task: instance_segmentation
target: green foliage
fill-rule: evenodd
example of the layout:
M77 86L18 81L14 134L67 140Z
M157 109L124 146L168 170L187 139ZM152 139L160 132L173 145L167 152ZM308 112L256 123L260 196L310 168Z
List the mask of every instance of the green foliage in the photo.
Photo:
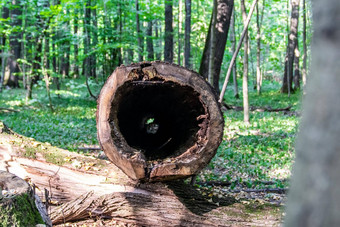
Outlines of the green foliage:
M60 91L52 90L52 97L55 108L55 112L51 113L48 107L48 100L46 96L43 83L35 86L34 90L33 99L26 103L24 90L7 90L3 93L0 93L0 98L2 101L2 107L14 108L20 112L4 113L0 112L0 120L4 121L6 125L15 131L28 137L32 137L41 142L48 142L56 146L67 149L73 150L85 144L97 144L95 115L96 109L96 102L90 99L83 80L65 80L65 84ZM96 83L90 81L90 86L98 93L100 86ZM32 158L33 153L30 150L25 153ZM57 97L58 93L61 97Z
M297 116L300 105L300 94L296 93L290 98L277 92L279 84L264 84L262 96L257 96L255 91L251 92L249 98L251 106L278 108L292 106L291 112L287 113L281 112L261 112L251 111L250 125L243 123L243 112L239 111L229 110L224 112L225 122L224 136L223 141L216 154L209 166L199 176L201 180L220 180L233 182L231 189L238 184L243 184L250 188L257 188L268 187L268 185L264 185L259 181L274 181L273 187L287 187L293 161L295 156L294 149L294 143L297 132L298 120ZM229 105L230 104L238 105L242 106L242 99L237 99L233 98L233 93L230 89L225 97Z

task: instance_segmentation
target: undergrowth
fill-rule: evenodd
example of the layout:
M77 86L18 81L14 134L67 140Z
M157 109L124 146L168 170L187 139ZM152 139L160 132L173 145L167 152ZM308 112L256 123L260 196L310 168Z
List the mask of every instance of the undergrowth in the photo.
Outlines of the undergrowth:
M276 82L264 82L262 93L259 97L254 90L250 89L249 98L250 106L277 108L291 107L291 112L260 112L252 111L250 115L250 125L243 124L243 112L231 110L224 111L225 124L224 139L215 156L208 166L198 177L200 181L226 181L233 182L232 188L241 183L249 187L264 187L258 181L274 181L273 187L286 187L294 157L294 143L298 125L300 105L300 93L293 94L289 97L279 92L280 85ZM42 83L35 85L33 92L33 99L26 102L24 89L14 89L4 90L0 95L0 107L13 109L19 112L7 111L0 111L0 119L9 127L18 133L42 142L48 142L55 146L74 151L85 145L97 145L95 113L96 113L96 101L88 95L84 80L78 79L74 80L64 80L60 92L52 86L52 101L55 111L51 112L48 106L48 101L45 89ZM225 96L226 103L233 105L242 106L242 96L239 100L233 97L233 90L229 88ZM90 85L94 93L98 94L102 84L90 80ZM26 155L33 158L35 153L29 150Z

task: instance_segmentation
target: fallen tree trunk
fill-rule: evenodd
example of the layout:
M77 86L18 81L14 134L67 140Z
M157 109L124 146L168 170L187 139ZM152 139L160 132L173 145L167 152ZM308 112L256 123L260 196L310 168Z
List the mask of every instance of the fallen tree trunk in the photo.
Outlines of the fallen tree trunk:
M143 62L126 66L118 67L108 79L102 89L98 99L97 120L98 139L103 150L111 161L132 179L148 181L164 181L188 177L195 174L207 165L214 155L222 139L224 122L219 104L212 88L199 74L179 66L162 62Z
M57 148L44 144L45 149L39 149L35 147L37 142L19 135L14 134L0 133L0 169L13 173L36 185L36 193L45 201L44 190L49 189L49 213L54 226L58 223L62 226L67 222L75 222L87 225L99 221L98 225L105 226L127 225L132 226L226 226L234 225L239 226L275 226L280 224L279 207L274 211L279 215L272 215L270 210L261 210L261 215L249 212L244 204L238 202L234 199L226 196L210 195L204 195L197 189L180 181L176 181L169 183L139 183L130 179L111 162L77 154L73 152L57 149L61 159L66 160L62 167L45 161L42 152L52 153ZM23 157L26 148L30 150L37 149L36 160ZM87 164L92 164L90 169L85 168ZM72 165L76 162L80 165Z

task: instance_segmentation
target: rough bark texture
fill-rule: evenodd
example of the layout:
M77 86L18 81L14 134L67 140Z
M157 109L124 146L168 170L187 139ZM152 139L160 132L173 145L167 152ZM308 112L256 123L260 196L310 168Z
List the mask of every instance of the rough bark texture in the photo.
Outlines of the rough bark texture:
M138 41L138 48L139 46L138 57L139 61L143 61L143 48L144 50L143 45L144 47L143 42L140 26L139 8L139 0L137 0L135 1L136 13L136 29Z
M280 222L279 207L270 212L265 208L259 208L262 214L252 211L254 205L245 205L230 197L207 196L192 186L179 181L168 183L139 183L130 179L111 162L99 158L95 158L91 155L84 156L74 152L70 152L18 135L10 135L11 131L0 123L0 169L16 174L22 178L35 184L37 189L37 195L41 195L45 188L49 190L49 209L49 213L55 226L64 226L65 222L79 226L88 225L92 223L96 226L233 226L279 226ZM57 157L56 161L63 166L45 162L44 154L52 153ZM36 159L25 158L25 149L36 152ZM47 196L43 196L44 201Z
M149 21L148 23L147 32L147 38L146 40L147 44L148 60L150 61L154 60L154 54L153 41L152 36L153 30L152 32L153 25L153 21Z
M44 223L48 226L52 226L51 221L48 216L45 208L38 196L35 195L33 189L22 179L11 173L4 171L0 170L0 226L34 226L38 224L44 224Z
M281 92L290 94L293 90L292 84L293 80L293 73L294 55L294 51L296 46L297 40L298 23L299 13L299 4L300 0L292 0L291 2L292 8L290 24L290 28L288 40L287 52L285 62L285 69L283 79L283 83L281 88Z
M174 46L173 41L173 25L172 27L173 19L173 12L172 8L173 2L172 0L166 0L165 3L165 33L164 56L164 61L171 63L173 62L173 50Z
M288 200L286 226L339 226L340 222L339 210L340 198L339 190L340 186L340 142L339 138L340 132L340 123L339 119L340 107L340 68L339 64L340 54L340 2L337 0L314 0L312 5L313 7L314 34L312 50L312 65L310 79L307 85L307 94L303 104L303 115L296 147L296 161L293 171L292 184Z
M190 42L191 24L191 0L185 0L185 51L184 55L185 67L190 68L191 66L190 58L191 46Z
M132 179L140 179L153 181L174 179L188 177L196 173L207 165L216 152L222 138L223 128L223 117L213 91L209 85L199 74L179 66L160 62L145 62L117 68L107 81L102 89L98 100L97 119L98 139L108 158L120 168Z
M215 31L216 32L215 37L216 42L214 62L214 79L213 86L218 93L219 91L219 77L221 69L221 64L222 64L225 47L227 39L231 16L233 8L234 2L233 0L217 0L217 21ZM204 78L208 78L209 64L209 60L210 52L211 24L210 22L208 33L205 44L204 52L203 53L199 72Z

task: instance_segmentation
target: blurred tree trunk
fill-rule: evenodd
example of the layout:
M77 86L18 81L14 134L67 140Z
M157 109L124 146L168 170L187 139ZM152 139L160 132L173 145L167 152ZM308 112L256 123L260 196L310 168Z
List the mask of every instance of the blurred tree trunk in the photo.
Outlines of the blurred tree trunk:
M76 9L74 9L74 24L73 22L74 28L74 35L76 40L74 44L74 78L78 78L79 77L79 73L78 56L79 49L78 30L78 26L79 21L78 14L78 10Z
M216 26L214 30L216 34L215 35L216 44L214 60L214 65L213 84L212 84L216 91L219 92L219 81L221 66L223 59L229 28L232 11L233 10L234 0L217 0L217 17ZM211 32L211 27L212 19L210 23L206 40L201 62L199 72L204 78L208 79L209 63L210 54Z
M190 59L191 47L190 41L191 25L191 0L185 0L185 9L186 13L185 20L185 46L184 55L185 67L189 68L193 67L191 65Z
M136 10L136 28L138 40L138 48L139 46L138 57L139 61L143 61L143 50L144 48L142 36L140 26L139 9L139 4L138 0L136 0L135 4Z
M305 0L303 0L303 60L302 75L303 87L305 87L307 78L307 53L306 36L306 5Z
M98 44L98 29L97 16L96 1L93 1L92 4L94 3L94 5L92 5L91 14L92 23L92 27L90 37L92 33L92 37L91 50L93 52L91 55L90 59L91 63L91 75L93 78L97 78L97 72L96 74L97 64L97 55L95 51L96 48ZM119 25L121 26L121 24ZM121 27L119 28L121 29Z
M3 85L6 71L8 56L8 54L6 50L6 36L4 33L1 38L1 47L2 47L0 51L1 55L1 67L0 84L0 92L2 92ZM2 7L2 17L3 19L7 19L9 16L9 10L6 6Z
M243 99L244 117L244 121L245 123L249 123L249 109L248 90L248 46L249 42L248 35L248 28L246 34L245 32L244 43L244 54L243 73ZM244 0L241 0L241 9L244 26L246 26L246 21L247 15Z
M18 88L19 86L19 79L17 74L20 72L18 62L17 64L17 59L19 59L21 55L21 45L19 41L22 37L22 33L18 29L14 29L12 33L10 34L9 39L10 51L10 55L7 61L9 68L8 66L9 73L9 77L4 80L6 85L14 88ZM22 22L20 18L22 14L21 8L20 5L20 0L13 0L12 3L14 7L11 7L10 11L11 23L12 28L19 27L21 26Z
M340 9L340 1L336 0L314 0L312 5L313 7L313 16L314 34L313 39L311 73L309 82L307 85L306 97L303 103L303 114L296 145L296 159L293 170L291 188L289 192L286 213L285 225L290 227L305 226L320 226L335 227L340 225L340 217L339 213L340 195L339 191L340 185L340 142L339 138L340 132L340 123L339 119L340 107L340 82L339 78L340 72L339 62L340 56L340 25L339 21Z
M165 0L165 29L164 34L165 32L164 56L164 61L171 63L173 62L173 51L174 47L173 40L173 25L172 27L173 19L173 1L171 0Z
M264 9L265 5L265 0L263 0L261 16L258 14L260 14L259 9L259 3L257 4L256 9L257 14L256 18L257 32L257 38L256 36L257 44L257 53L256 57L257 61L256 72L256 86L257 92L260 96L261 92L262 79L261 60L261 28L263 20Z
M300 89L300 78L301 78L300 74L300 70L299 63L300 56L298 40L297 38L296 46L294 50L294 80L293 78L294 84L294 89L296 90Z
M235 11L233 10L230 23L231 29L231 34L230 38L232 45L231 47L232 51L231 55L233 55L236 49L236 44L235 27ZM237 99L239 99L238 87L237 80L236 59L235 62L232 67L233 78L234 86L234 97Z
M159 22L157 19L154 24L155 26L155 31L156 41L157 39L156 44L156 60L161 60L162 53L161 49L162 51L162 41L160 36L161 32L161 28L159 26Z
M292 91L293 93L292 81L293 83L293 73L294 55L294 51L296 46L297 38L298 25L299 11L299 4L300 0L291 0L292 9L291 14L290 25L290 29L288 39L287 52L285 60L285 67L283 79L283 83L281 88L281 92L284 93L288 93L289 96Z
M181 34L182 26L182 0L179 0L178 3L178 33L177 35L178 39L178 45L177 52L178 50L177 57L177 64L180 65L181 65L181 53L182 49L181 42L181 36L182 32Z
M153 61L154 59L154 53L153 42L152 35L153 31L152 33L153 23L151 19L148 23L147 32L147 41L146 39L147 44L148 60L149 61Z
M215 30L217 26L217 0L214 0L213 3L213 8L211 24L210 29L210 49L208 75L208 81L213 87L214 85L214 77L215 77L214 73L215 65L214 58L216 50L216 34ZM214 87L217 92L219 91L219 87Z

